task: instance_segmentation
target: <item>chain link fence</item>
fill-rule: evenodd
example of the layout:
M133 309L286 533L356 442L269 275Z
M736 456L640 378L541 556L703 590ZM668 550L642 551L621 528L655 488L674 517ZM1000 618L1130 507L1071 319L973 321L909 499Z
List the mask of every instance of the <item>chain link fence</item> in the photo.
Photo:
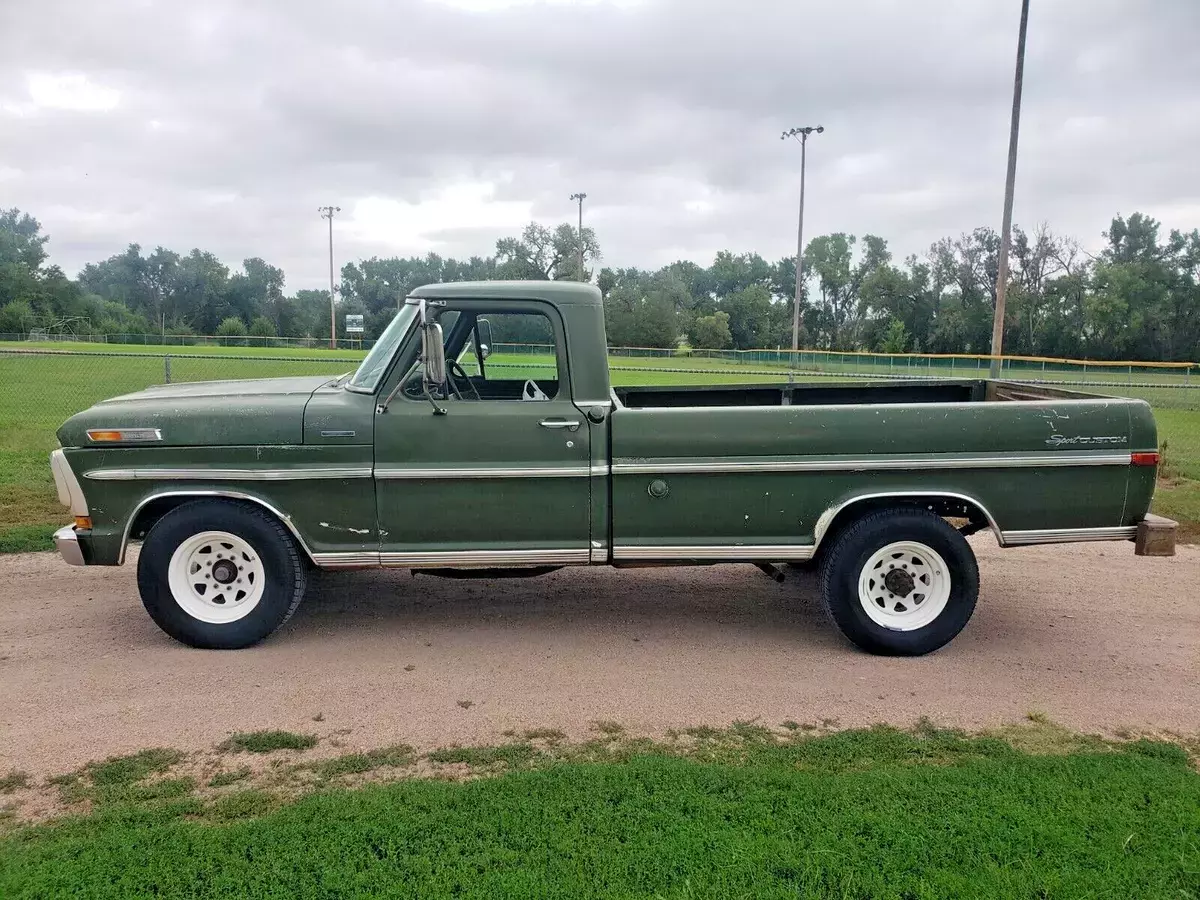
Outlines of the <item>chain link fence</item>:
M329 338L305 337L287 337L248 335L204 335L161 333L53 333L35 331L29 332L0 332L0 344L19 342L30 347L44 347L49 349L62 344L87 345L100 344L112 347L114 351L120 351L124 346L169 348L176 347L272 348L285 350L326 349L349 351L370 349L376 340L350 336L338 338L331 348Z

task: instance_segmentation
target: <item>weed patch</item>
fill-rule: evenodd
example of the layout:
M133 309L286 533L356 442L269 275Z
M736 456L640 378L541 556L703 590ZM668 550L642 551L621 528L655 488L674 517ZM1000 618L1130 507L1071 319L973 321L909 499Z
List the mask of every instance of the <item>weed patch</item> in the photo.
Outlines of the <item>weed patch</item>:
M239 752L249 752L263 754L279 750L309 750L317 744L317 736L309 734L301 734L280 730L261 730L252 732L235 733L223 745L224 749Z

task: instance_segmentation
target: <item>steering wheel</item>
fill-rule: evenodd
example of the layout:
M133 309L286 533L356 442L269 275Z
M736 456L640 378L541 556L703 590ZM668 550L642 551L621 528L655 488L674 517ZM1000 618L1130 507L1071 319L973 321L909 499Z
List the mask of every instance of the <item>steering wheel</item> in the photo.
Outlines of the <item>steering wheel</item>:
M447 369L453 391L458 395L459 399L463 399L462 395L458 388L456 379L460 378L464 381L476 400L481 400L480 395L475 385L457 360L447 360Z

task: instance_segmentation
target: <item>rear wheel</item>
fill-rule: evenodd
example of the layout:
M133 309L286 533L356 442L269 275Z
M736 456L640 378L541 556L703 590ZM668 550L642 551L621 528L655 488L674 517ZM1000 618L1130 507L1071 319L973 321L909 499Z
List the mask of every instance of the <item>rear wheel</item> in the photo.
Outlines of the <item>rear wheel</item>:
M166 634L190 646L212 649L234 649L249 646L267 637L290 617L304 595L306 576L304 562L292 537L277 520L253 505L234 501L201 500L184 503L161 518L150 531L143 544L138 564L138 583L143 605Z
M978 595L978 568L972 549L960 533L932 511L915 508L895 508L869 513L840 532L823 558L821 572L823 600L829 616L849 640L868 652L891 655L920 655L941 648L960 632L972 615Z

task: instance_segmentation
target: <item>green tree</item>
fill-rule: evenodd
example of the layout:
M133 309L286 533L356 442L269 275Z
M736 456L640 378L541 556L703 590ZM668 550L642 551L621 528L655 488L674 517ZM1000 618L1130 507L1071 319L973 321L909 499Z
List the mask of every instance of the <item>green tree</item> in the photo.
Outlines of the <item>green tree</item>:
M41 224L36 219L14 207L9 209L0 209L0 266L18 264L36 273L41 268L47 257L45 246L49 236L41 234Z
M728 325L733 346L738 349L762 348L765 344L770 322L771 298L768 290L763 284L754 284L726 296L719 303L720 310L728 315Z
M237 316L229 316L222 320L219 324L216 330L216 335L225 338L230 338L243 337L247 335L247 328L243 321Z
M219 323L232 314L227 299L229 272L216 256L209 252L194 249L179 261L176 272L174 301L178 318L190 324L197 334L214 334Z
M693 347L704 349L725 349L732 346L732 338L729 325L730 317L726 311L718 311L710 315L698 317L694 322L690 331L690 341Z
M863 278L859 293L860 311L860 340L863 347L877 347L884 343L892 323L900 322L909 345L917 350L928 344L935 317L935 299L930 283L930 267L910 256L904 265L907 270L888 264L876 268Z
M590 280L591 272L588 268L588 262L598 260L602 254L593 228L584 227L581 234L577 228L564 222L552 230L533 221L522 232L520 237L501 238L496 245L497 277L540 280ZM581 243L584 257L584 271L580 272L577 259Z
M609 293L605 303L606 330L610 346L669 348L676 346L680 332L676 304L683 289L679 283L671 279L642 274L631 277L628 270Z
M908 349L909 337L903 322L898 319L892 318L884 332L877 348L882 353L904 353Z
M284 274L282 270L257 257L243 260L243 272L233 274L229 279L226 289L226 312L235 314L246 323L260 316L268 318L272 323L278 323L283 299Z
M946 238L934 244L931 250L931 261L938 320L929 350L937 352L986 353L990 351L992 323L996 300L995 285L998 266L999 235L991 228L978 228L955 239ZM951 322L941 323L942 308L949 310Z
M852 349L857 345L859 325L863 309L861 303L861 290L865 280L874 272L889 264L891 255L883 238L867 234L862 241L862 254L858 261L854 259L857 240L855 236L842 233L819 236L811 241L805 251L806 270L811 269L819 283L819 304L817 319L824 344L831 349Z
M248 331L249 336L260 338L271 338L276 336L276 330L272 321L264 316L258 316L252 322Z
M33 324L35 315L31 306L26 300L12 300L0 307L0 334L27 334Z

